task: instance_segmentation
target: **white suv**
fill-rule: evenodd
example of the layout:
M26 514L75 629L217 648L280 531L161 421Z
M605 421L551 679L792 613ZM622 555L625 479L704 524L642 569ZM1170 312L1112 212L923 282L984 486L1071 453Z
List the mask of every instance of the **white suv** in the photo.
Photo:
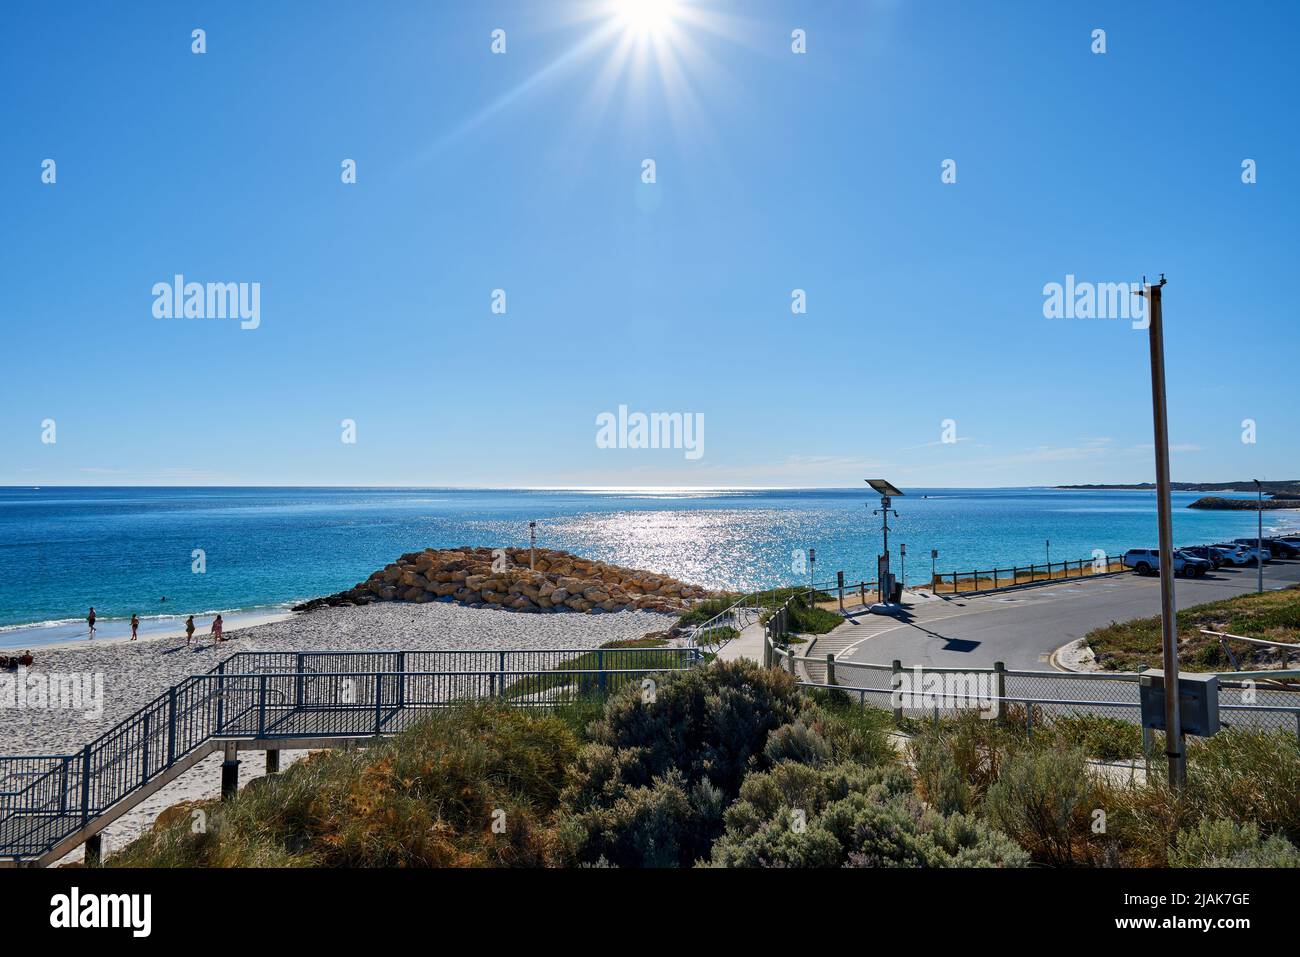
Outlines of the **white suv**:
M1158 572L1160 565L1160 555L1158 549L1131 549L1124 553L1122 560L1122 565L1135 569L1139 575L1148 575ZM1183 574L1187 561L1176 552L1173 557L1174 571L1175 575Z

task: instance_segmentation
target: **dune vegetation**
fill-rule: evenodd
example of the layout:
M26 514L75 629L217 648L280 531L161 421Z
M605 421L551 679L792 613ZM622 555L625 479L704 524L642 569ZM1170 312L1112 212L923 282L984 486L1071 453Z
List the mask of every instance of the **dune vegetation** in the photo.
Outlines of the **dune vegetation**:
M548 712L471 702L436 713L411 730L361 749L316 753L280 774L252 781L231 801L181 805L162 815L151 831L106 861L106 866L441 867L745 867L1300 866L1300 755L1292 735L1229 731L1190 746L1188 788L1173 793L1158 774L1095 766L1088 753L1106 730L1091 723L1044 725L1030 739L1016 723L967 718L917 725L911 737L893 736L890 712L862 707L836 694L801 692L787 673L734 662L663 675L653 686L630 685L607 697Z

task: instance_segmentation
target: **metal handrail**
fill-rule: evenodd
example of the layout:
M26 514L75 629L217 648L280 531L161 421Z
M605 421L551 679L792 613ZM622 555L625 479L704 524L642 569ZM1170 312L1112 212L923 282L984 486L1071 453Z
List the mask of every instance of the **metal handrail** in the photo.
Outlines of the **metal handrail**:
M370 737L392 728L398 712L446 706L466 697L500 697L517 706L550 706L555 696L573 686L581 693L604 692L631 676L687 670L698 662L698 653L688 648L650 649L524 650L475 650L479 654L494 654L496 667L489 670L352 670L336 672L224 671L229 663L257 668L256 654L285 654L242 652L203 674L186 677L74 754L0 757L0 762L49 761L53 766L32 773L35 779L15 792L0 792L0 856L16 859L38 857L212 740L273 738ZM600 663L647 662L639 667L566 668L562 665L592 651ZM505 667L508 656L520 654L553 660L562 655L557 667ZM344 652L363 662L395 654L399 665L423 652ZM360 701L336 701L343 679L354 679ZM324 700L307 700L305 678L325 685ZM310 717L311 729L295 729L287 724L297 715ZM248 699L248 706L226 715L226 700ZM373 712L374 720L357 721L360 712ZM315 653L288 653L305 662ZM323 693L319 687L311 687L312 699ZM244 655L254 660L234 661Z

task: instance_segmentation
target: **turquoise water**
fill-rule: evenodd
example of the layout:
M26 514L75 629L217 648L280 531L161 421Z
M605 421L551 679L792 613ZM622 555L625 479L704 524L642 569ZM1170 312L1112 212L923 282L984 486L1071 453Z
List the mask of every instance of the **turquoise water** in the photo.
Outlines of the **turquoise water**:
M137 612L150 630L176 627L176 615L274 608L346 588L404 552L431 546L528 544L528 520L538 521L539 544L675 575L708 586L747 589L808 580L792 564L792 551L815 547L819 581L843 569L848 580L872 579L880 543L879 518L869 515L877 503L866 490L546 491L533 490L186 488L0 488L0 646L29 646L79 636L88 606L95 605L104 636L123 633L122 620ZM1110 553L1156 543L1154 493L1130 491L907 489L891 522L891 553L897 570L899 542L908 545L907 580L928 579L931 547L939 549L939 571L1043 562L1050 538L1052 560L1088 558L1097 547ZM1254 513L1190 511L1183 506L1199 496L1189 493L1174 495L1177 545L1250 535L1255 529ZM1300 515L1265 512L1265 528L1298 527ZM193 572L193 550L203 549L207 570Z

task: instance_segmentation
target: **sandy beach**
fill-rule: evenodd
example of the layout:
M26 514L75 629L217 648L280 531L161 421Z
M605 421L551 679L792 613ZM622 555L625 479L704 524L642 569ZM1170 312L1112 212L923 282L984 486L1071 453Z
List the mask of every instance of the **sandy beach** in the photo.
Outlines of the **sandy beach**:
M487 609L473 609L449 603L380 603L367 606L323 608L253 627L227 632L228 640L215 647L208 636L188 649L183 639L162 637L134 642L96 641L34 651L35 662L29 673L103 675L103 714L93 718L72 710L0 708L0 754L58 754L73 753L189 674L204 674L230 655L245 651L292 651L592 648L610 640L632 638L670 627L676 617L641 610L596 615L573 613L530 615Z

